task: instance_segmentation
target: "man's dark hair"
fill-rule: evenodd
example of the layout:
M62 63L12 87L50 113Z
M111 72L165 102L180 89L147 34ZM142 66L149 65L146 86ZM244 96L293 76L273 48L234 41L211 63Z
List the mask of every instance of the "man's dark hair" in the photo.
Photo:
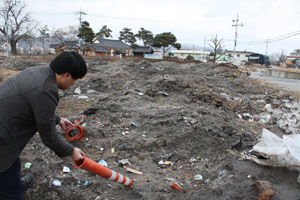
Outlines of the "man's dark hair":
M53 60L51 61L50 66L52 70L58 74L66 73L67 72L71 74L73 79L76 79L84 77L87 71L87 68L86 63L82 56L76 52L72 51L73 52L70 52L65 51L60 54Z

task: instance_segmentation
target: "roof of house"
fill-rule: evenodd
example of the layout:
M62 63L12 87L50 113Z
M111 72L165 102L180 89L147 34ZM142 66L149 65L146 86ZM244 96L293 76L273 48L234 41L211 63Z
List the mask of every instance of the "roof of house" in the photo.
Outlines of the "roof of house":
M205 50L206 51L201 50L203 51L197 50L172 50L171 53L176 54L208 54L206 55L210 54L210 52Z
M145 50L145 53L153 53L154 51L152 47L151 46L147 46L144 48L144 46L138 46L137 48L133 50L133 53L144 53L144 49Z
M245 54L251 54L254 52L240 51L235 51L236 52L234 53ZM233 53L234 51L226 50L225 49L225 54L228 53Z
M257 53L253 53L248 56L250 57L254 57L257 56L264 57L268 57L268 56L261 54ZM252 58L248 58L250 59Z
M120 40L117 40L105 39L100 36L97 36L95 40L96 41L97 41L104 47L112 48L117 49L130 49L130 46L126 44Z
M61 47L63 45L61 44L57 44L59 43L55 44L50 44L49 47L52 48L57 49Z
M92 48L95 52L105 52L105 53L110 51L101 45L102 44L96 43L92 43L94 44L90 44L88 47Z
M78 46L78 41L76 40L65 40L64 42L65 48L72 49L73 49L76 48L74 49L78 48L79 44Z

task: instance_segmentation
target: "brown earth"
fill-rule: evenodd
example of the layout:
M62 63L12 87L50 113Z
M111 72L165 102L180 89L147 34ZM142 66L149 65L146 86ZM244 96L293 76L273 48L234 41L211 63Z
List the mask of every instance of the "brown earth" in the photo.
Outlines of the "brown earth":
M88 158L96 161L105 160L110 168L132 179L135 183L130 188L80 169L73 168L70 159L60 159L53 152L43 145L38 136L34 137L21 154L23 173L31 172L35 177L35 185L25 193L26 199L96 199L100 200L125 199L233 199L258 199L263 191L257 188L257 183L268 181L269 190L274 191L271 200L300 199L300 186L297 182L298 169L285 167L278 168L261 166L232 155L231 151L241 152L250 150L257 142L263 127L279 134L285 133L276 123L268 124L259 123L255 117L263 112L267 103L276 105L286 100L297 101L299 96L266 83L249 78L246 73L229 64L205 64L164 62L150 63L146 61L136 62L123 60L111 63L101 60L89 61L89 74L66 91L60 92L61 98L57 113L72 120L79 120L83 113L86 117L84 122L86 134L82 141L73 144L83 150ZM143 176L127 172L118 162L123 159L128 159L130 168L143 172ZM2 63L0 67L0 79L6 78L12 67ZM182 186L182 193L170 187L172 180ZM71 173L62 173L63 166L69 166ZM62 185L58 187L51 184L57 178ZM29 169L23 168L26 162L33 163ZM74 94L75 88L80 88L82 95ZM89 181L87 185L79 184L78 180ZM58 133L64 138L64 133L58 128ZM169 160L170 165L158 164ZM78 99L85 95L89 99ZM203 176L201 181L194 178Z

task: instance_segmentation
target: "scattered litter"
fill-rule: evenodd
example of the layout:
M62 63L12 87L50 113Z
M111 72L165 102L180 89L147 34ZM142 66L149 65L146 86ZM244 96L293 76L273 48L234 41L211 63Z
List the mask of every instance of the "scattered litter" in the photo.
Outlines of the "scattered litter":
M61 186L61 182L59 180L55 179L56 180L53 180L52 184L55 186L60 187Z
M123 151L127 149L127 144L123 144L118 148L122 151Z
M203 180L203 176L200 174L198 174L194 176L194 180L196 181L201 180Z
M138 126L132 121L130 123L131 126L136 127Z
M127 165L131 165L130 161L127 159L121 159L123 160L119 160L119 164L121 164L123 166L129 164Z
M171 187L179 192L183 191L182 190L181 186L177 183L173 181L171 183Z
M114 148L111 148L111 153L113 154L115 152Z
M123 168L127 171L133 173L140 175L143 175L143 172L138 171L134 169L127 167L124 166Z
M141 92L138 93L139 96L143 96L145 94Z
M158 164L162 167L171 166L173 166L173 163L170 161L166 161L160 160Z
M87 186L88 185L88 181L78 180L77 182L77 186Z
M226 173L223 171L219 171L218 174L220 176L222 176Z
M106 161L104 160L100 160L98 163L103 166L106 167L108 167L108 165Z
M102 154L104 150L104 148L102 146L99 150L99 154Z
M63 168L63 172L65 173L69 173L71 171L69 167L65 166Z
M28 169L32 166L32 163L28 162L26 162L24 167Z
M130 131L123 131L122 134L124 136L130 133L128 132Z

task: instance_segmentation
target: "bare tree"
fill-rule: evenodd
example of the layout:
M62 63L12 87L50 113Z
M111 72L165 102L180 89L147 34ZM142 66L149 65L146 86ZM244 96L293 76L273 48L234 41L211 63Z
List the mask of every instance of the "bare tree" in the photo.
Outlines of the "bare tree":
M62 44L66 38L65 35L66 37L66 33L63 28L59 28L57 29L53 29L51 33L51 38L53 42L54 40L56 44L57 40L60 44Z
M0 31L3 36L3 37L7 38L8 37L9 38L9 42L11 46L11 50L13 54L17 53L16 45L19 40L27 36L36 26L35 22L31 18L29 13L25 13L25 9L26 7L25 3L21 0L2 0L3 2L3 7L1 7L0 12L0 24L4 24L4 26L0 27Z
M78 32L79 34L78 27L76 26L69 26L65 28L65 32L67 37L71 39L76 38L77 38Z
M213 63L215 63L217 59L221 57L222 55L223 50L222 52L223 45L222 47L223 40L222 39L218 39L217 34L214 37L213 35L209 41L210 42L209 45L212 49L213 50L212 54L213 52Z
M49 42L50 34L49 35L49 30L47 26L48 25L43 26L45 27L39 28L39 34L38 39L42 42L43 46L43 54L45 54L45 42Z

